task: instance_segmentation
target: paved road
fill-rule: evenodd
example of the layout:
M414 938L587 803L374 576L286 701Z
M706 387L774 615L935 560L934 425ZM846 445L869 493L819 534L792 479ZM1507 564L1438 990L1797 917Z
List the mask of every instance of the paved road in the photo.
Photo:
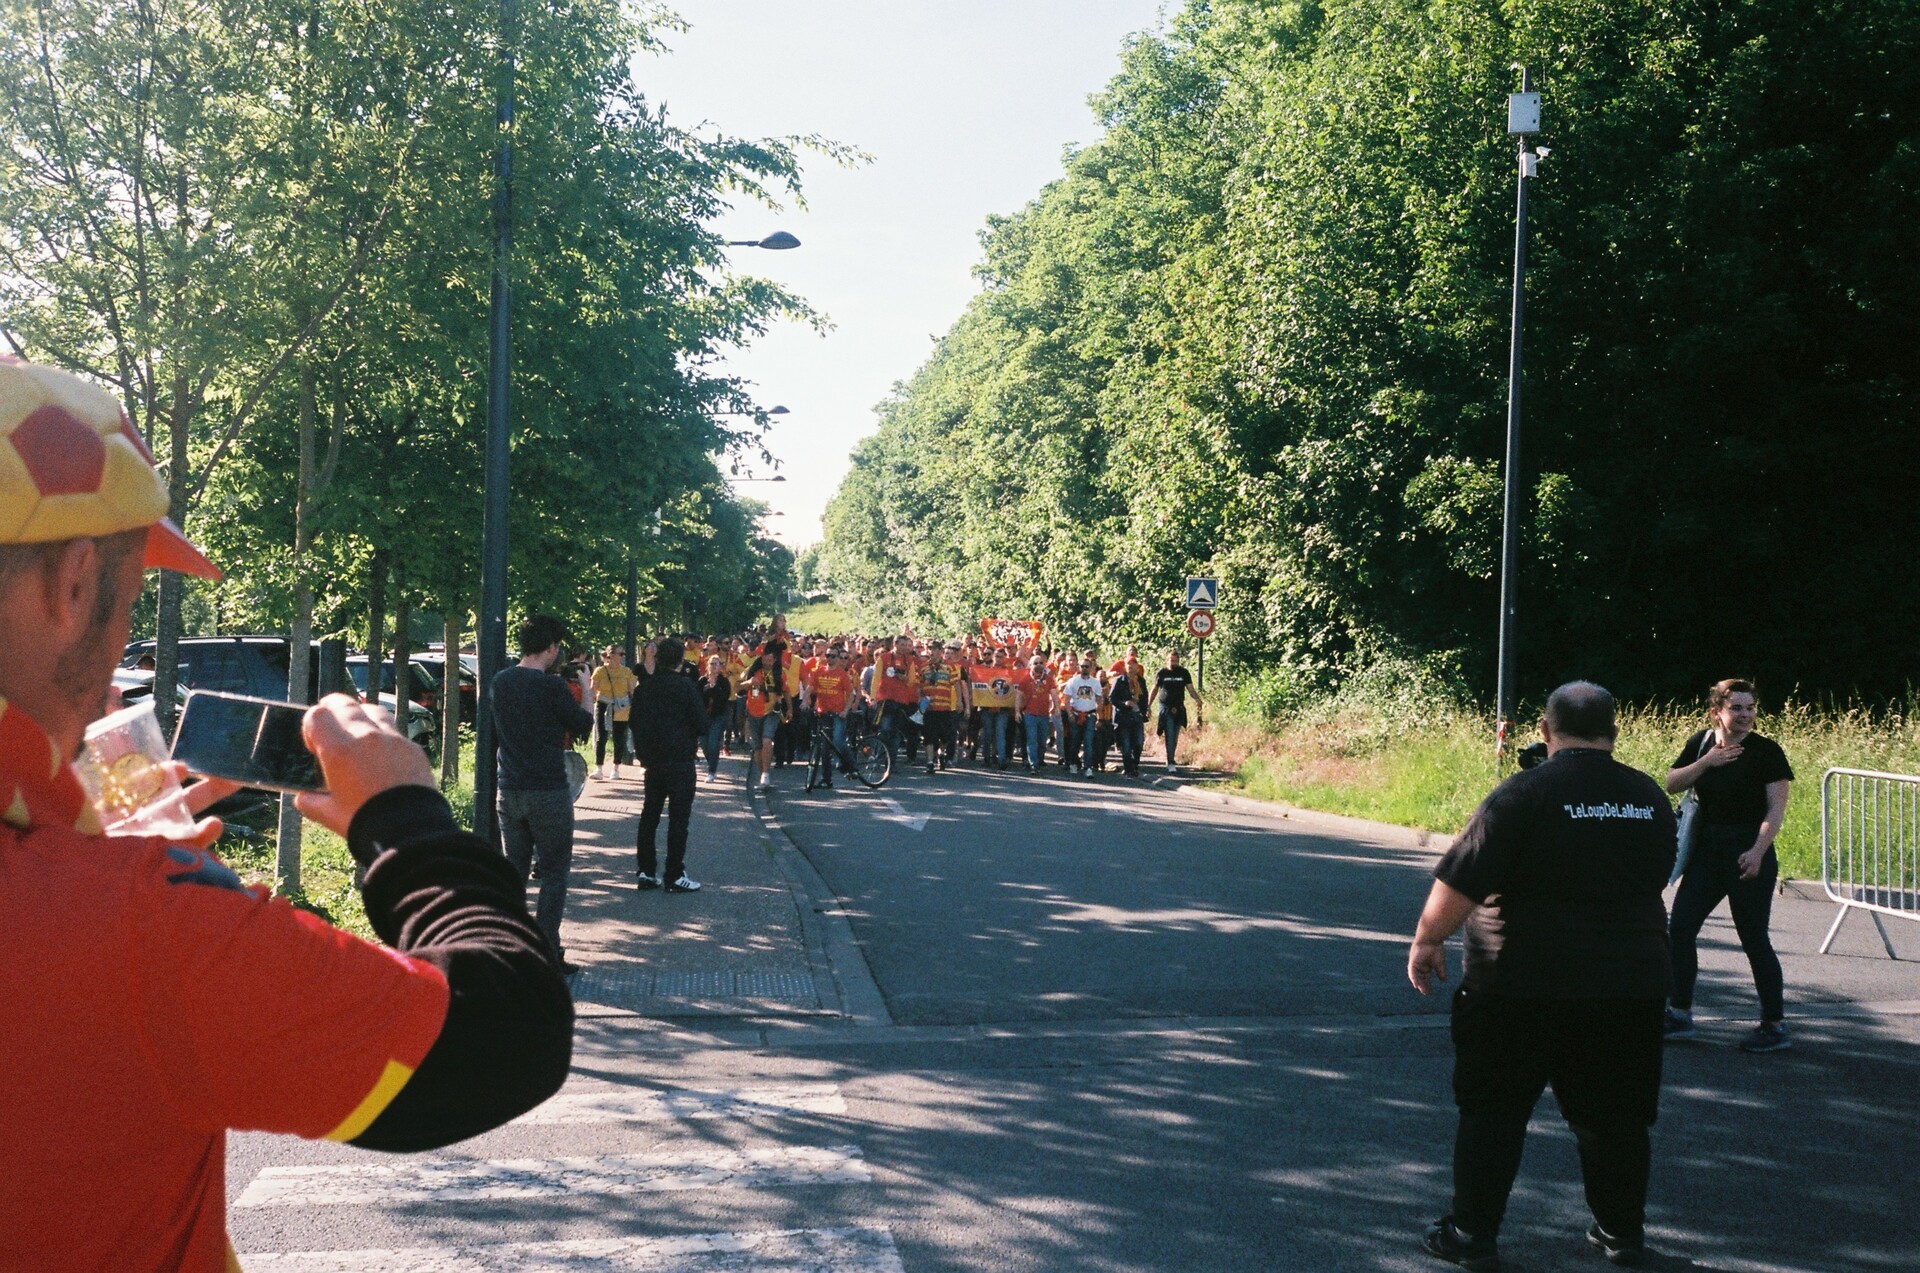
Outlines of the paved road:
M1444 1202L1450 1116L1445 1018L1404 986L1404 939L1434 854L1398 833L1276 817L1143 784L904 773L883 794L775 795L776 835L747 851L737 781L712 790L696 836L735 836L737 856L724 859L756 924L774 922L767 862L798 883L802 921L790 938L749 944L722 919L728 893L714 895L712 922L623 907L617 829L584 907L623 914L626 936L597 938L597 958L682 940L812 968L820 993L784 1012L764 1002L608 1009L582 1021L575 1074L561 1105L448 1152L414 1161L257 1137L235 1137L232 1233L250 1270L627 1268L657 1270L1423 1270L1414 1237ZM1752 994L1723 919L1708 929L1702 1043L1671 1052L1653 1190L1657 1267L1752 1272L1920 1268L1915 1121L1920 1109L1920 984L1913 965L1887 962L1869 925L1855 921L1832 958L1814 957L1825 907L1786 900L1778 922L1800 1045L1787 1055L1752 1059L1732 1050ZM1512 1269L1589 1269L1573 1146L1545 1100L1502 1244ZM1920 933L1894 931L1905 957L1920 960Z

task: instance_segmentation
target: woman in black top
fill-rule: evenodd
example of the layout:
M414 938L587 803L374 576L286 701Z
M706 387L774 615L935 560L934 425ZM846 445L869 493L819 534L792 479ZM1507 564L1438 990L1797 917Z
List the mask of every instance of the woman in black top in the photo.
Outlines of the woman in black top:
M1725 897L1753 975L1761 1007L1761 1023L1740 1045L1747 1052L1780 1051L1790 1046L1783 1020L1783 976L1767 930L1779 864L1773 846L1785 816L1793 770L1779 745L1754 732L1758 704L1751 682L1731 678L1715 685L1710 692L1710 714L1715 726L1689 737L1666 777L1668 792L1695 791L1699 802L1691 852L1672 907L1670 934L1675 985L1665 1031L1669 1039L1693 1037L1691 1006L1697 971L1696 938L1707 917Z
M703 743L709 779L715 779L722 747L723 735L730 718L733 693L731 683L724 673L722 658L716 654L707 659L705 676L700 679L699 686L705 706L707 723Z

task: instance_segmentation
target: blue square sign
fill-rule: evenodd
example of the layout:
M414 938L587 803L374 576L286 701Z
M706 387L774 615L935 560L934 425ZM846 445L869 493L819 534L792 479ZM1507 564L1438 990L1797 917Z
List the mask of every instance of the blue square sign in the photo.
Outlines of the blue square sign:
M1188 577L1186 581L1185 602L1188 609L1216 609L1219 592L1218 579L1214 577Z

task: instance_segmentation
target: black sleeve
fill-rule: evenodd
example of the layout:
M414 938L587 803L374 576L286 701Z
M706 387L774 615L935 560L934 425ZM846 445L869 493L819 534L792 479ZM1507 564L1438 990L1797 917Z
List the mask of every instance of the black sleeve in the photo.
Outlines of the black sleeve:
M501 854L458 827L444 798L430 787L411 786L384 791L363 805L349 828L348 846L365 871L365 910L378 935L393 948L440 967L450 987L449 1006L440 1034L410 1081L371 1125L351 1142L364 1148L403 1151L437 1148L499 1126L547 1099L562 1085L570 1065L573 1017L572 1000L553 953L525 909L524 886Z
M1779 781L1792 781L1795 775L1783 749L1774 741L1756 735L1750 738L1749 745L1754 753L1752 772L1754 779L1764 785Z
M566 730L578 737L587 735L593 730L595 723L593 715L575 701L563 678L553 677L554 684L549 692L554 695L555 708L560 721Z
M1466 827L1437 865L1434 874L1438 879L1477 902L1503 890L1513 863L1518 836L1516 801L1511 789L1505 783L1487 797L1476 810Z
M1690 736L1668 769L1683 768L1696 762L1704 753L1703 740L1709 736L1712 731L1701 731Z

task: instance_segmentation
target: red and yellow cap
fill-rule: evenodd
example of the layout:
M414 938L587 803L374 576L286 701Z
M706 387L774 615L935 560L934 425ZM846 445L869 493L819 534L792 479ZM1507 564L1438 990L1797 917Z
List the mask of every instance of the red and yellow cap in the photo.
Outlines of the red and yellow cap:
M166 484L155 469L151 453L113 395L69 373L0 355L0 544L40 543L149 528L143 563L215 580L222 575L166 515L170 504Z

